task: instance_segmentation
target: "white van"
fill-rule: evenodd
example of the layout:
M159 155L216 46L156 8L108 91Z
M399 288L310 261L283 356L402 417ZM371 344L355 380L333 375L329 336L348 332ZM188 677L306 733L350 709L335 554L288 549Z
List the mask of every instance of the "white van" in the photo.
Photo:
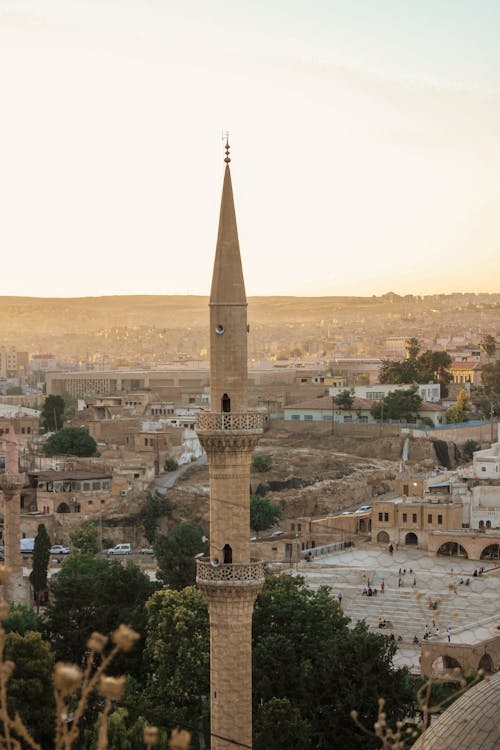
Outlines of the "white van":
M33 538L24 538L20 540L20 552L27 554L33 553L34 549L35 539Z
M115 545L115 547L106 550L106 554L111 555L127 555L131 553L131 543L122 543Z

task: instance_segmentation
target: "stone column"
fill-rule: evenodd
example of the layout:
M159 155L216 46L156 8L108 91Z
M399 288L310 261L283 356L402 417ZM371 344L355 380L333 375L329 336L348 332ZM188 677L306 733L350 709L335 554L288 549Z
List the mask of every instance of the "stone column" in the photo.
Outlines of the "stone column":
M22 560L20 552L20 492L25 483L25 474L4 473L0 478L0 486L4 499L4 556L5 564L11 571L9 582L5 584L5 599L10 603L25 600L25 592L16 592L19 586L23 587L22 580Z

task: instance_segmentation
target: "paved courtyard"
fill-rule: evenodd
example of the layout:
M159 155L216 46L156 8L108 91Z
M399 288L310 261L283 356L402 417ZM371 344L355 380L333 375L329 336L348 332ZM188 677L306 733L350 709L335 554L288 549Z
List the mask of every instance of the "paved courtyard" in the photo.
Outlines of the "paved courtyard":
M432 623L439 627L441 635L431 637L431 641L447 641L446 630L452 628L451 642L473 644L491 637L491 628L500 623L500 577L488 574L474 578L473 571L483 564L488 568L493 564L454 557L433 556L417 549L405 547L391 554L376 547L370 549L353 549L316 558L311 562L301 564L299 571L310 587L315 589L322 585L330 586L335 596L342 592L342 607L353 623L364 619L372 630L400 637L395 664L409 666L413 672L419 672L420 648L412 643L415 635L422 641L426 624L433 630ZM377 596L367 597L361 593L368 582L377 588ZM382 630L378 628L379 617L392 623L392 629ZM438 610L429 608L429 597L434 602L440 598ZM383 595L380 588L383 580L385 589ZM464 584L469 577L469 585Z

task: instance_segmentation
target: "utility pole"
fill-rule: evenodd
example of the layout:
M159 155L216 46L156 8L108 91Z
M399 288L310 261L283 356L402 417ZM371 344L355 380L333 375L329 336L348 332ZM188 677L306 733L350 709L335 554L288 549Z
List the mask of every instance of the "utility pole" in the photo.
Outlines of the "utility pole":
M383 422L384 402L384 399L382 399L381 402L381 409L380 424L379 437L381 437L382 436Z

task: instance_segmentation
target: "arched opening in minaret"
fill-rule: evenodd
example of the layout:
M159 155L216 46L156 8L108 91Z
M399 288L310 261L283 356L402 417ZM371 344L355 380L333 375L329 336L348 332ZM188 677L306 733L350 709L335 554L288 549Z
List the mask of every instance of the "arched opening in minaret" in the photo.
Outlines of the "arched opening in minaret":
M227 393L224 393L222 398L221 401L221 411L224 413L229 413L230 411L230 399Z
M225 544L223 548L223 562L226 563L232 563L232 549L230 545L229 544Z

